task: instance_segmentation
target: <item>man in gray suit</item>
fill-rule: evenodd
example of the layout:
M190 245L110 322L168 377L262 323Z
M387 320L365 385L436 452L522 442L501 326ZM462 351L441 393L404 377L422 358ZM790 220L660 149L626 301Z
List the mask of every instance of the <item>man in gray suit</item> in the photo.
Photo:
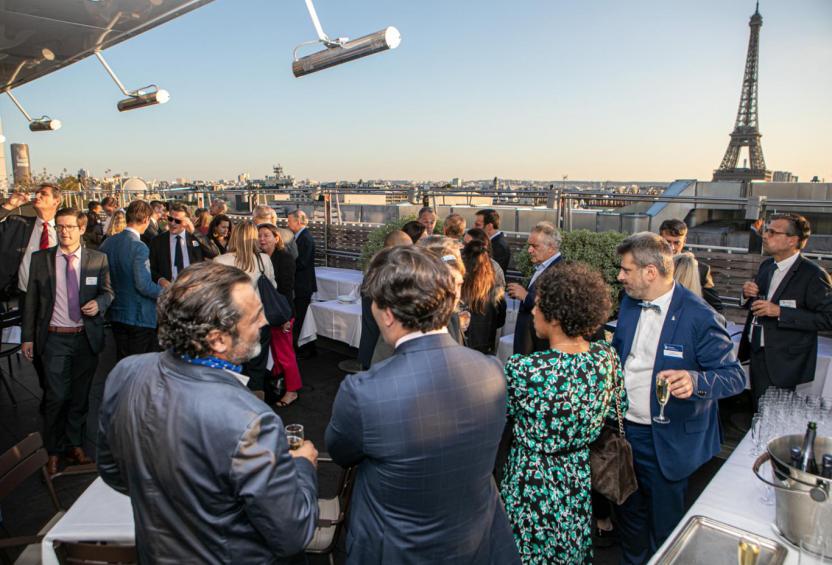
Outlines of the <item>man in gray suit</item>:
M22 325L22 354L31 361L38 356L43 364L45 376L45 416L44 437L48 454L47 473L54 475L58 470L59 458L62 453L77 464L91 463L82 447L91 384L98 364L98 355L104 346L105 313L113 299L107 257L104 253L82 248L80 242L87 223L87 215L73 208L64 208L56 213L55 225L59 245L32 254ZM94 437L94 429L89 435Z
M109 374L100 412L98 443L98 470L103 480L113 488L130 496L135 520L136 543L140 563L286 563L289 557L302 551L315 533L318 515L316 474L317 452L310 441L290 452L281 419L246 387L247 378L241 374L241 364L259 354L260 328L266 324L263 308L248 275L237 268L206 261L185 268L158 301L159 342L166 351L126 357Z
M509 564L520 563L510 527L491 473L505 421L506 385L499 363L481 353L461 346L449 336L446 327L457 302L455 285L449 270L440 259L415 247L393 247L380 251L372 260L362 290L372 301L372 313L386 342L395 347L394 355L365 372L351 375L343 381L333 407L333 416L326 432L326 443L333 460L343 466L358 466L347 530L347 564L363 565L398 563Z

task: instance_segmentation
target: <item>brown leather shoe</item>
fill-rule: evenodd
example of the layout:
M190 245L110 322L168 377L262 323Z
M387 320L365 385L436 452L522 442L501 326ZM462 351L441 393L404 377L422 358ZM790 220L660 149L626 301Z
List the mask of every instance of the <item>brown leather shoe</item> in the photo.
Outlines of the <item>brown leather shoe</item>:
M80 465L84 465L94 463L94 461L88 457L86 455L81 447L72 447L66 456L69 460L76 464Z
M59 460L59 456L52 455L48 457L46 468L48 475L53 476L58 472Z

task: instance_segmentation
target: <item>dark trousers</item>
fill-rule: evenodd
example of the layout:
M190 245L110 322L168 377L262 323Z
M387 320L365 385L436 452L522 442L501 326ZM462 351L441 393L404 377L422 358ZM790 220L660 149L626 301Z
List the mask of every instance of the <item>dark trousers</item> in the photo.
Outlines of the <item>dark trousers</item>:
M295 314L295 322L293 328L293 345L297 351L298 349L298 341L301 330L311 302L311 297L300 297L296 296L294 300ZM314 343L310 344L309 350L314 349Z
M770 377L765 358L765 348L758 348L752 347L750 354L750 375L751 389L753 400L753 406L756 413L759 400L765 393L768 388L775 387L790 390L794 390L795 386L789 387L780 386L773 383Z
M670 481L664 477L659 467L650 426L634 424L625 421L625 432L633 450L633 461L639 488L617 511L621 533L622 554L620 563L628 565L642 564L647 562L669 535L684 515L684 503L688 480Z
M254 391L263 391L265 386L265 381L268 375L268 371L267 366L271 340L271 327L267 325L260 329L260 343L261 349L260 354L243 364L242 369L242 374L249 377L248 388Z
M39 355L42 359L46 378L46 398L44 435L47 452L51 455L58 455L72 447L82 447L84 439L84 431L89 401L90 388L98 363L98 356L92 352L86 333L68 334L49 333L45 344L44 351Z
M131 355L147 353L159 351L157 332L155 328L149 328L129 325L118 322L112 322L111 326L116 343L117 361Z

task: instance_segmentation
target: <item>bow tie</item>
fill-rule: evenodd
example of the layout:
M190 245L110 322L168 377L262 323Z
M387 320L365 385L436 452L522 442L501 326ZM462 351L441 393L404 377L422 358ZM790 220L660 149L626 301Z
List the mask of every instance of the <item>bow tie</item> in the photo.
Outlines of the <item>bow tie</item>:
M638 304L643 310L647 309L648 310L654 310L657 314L661 314L661 307L657 304L651 302L643 301Z

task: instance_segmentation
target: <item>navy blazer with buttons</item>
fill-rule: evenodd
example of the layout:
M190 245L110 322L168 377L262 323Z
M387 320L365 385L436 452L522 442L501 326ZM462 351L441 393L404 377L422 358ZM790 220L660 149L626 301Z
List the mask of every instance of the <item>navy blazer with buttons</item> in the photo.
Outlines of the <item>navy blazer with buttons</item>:
M654 444L660 469L665 478L672 481L684 479L719 452L721 443L718 416L718 399L740 394L745 388L745 375L734 353L732 340L713 309L703 300L680 285L676 284L659 340L653 371L650 399L652 415L658 415L659 407L655 394L655 375L664 370L687 370L694 378L694 394L688 399L671 398L665 408L665 414L670 420L669 425L651 425ZM630 353L642 309L637 301L625 295L621 303L618 321L612 343L624 366ZM681 346L682 357L667 355L665 345Z

